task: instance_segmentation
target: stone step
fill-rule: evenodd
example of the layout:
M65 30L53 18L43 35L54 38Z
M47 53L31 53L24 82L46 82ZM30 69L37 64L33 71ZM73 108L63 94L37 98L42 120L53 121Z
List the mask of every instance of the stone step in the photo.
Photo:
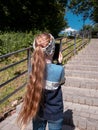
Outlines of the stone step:
M93 61L92 63L92 61L80 60L70 60L66 63L68 64L72 64L75 65L79 64L80 65L85 65L98 66L98 62L97 61Z
M74 126L80 128L80 130L98 130L98 66L97 68L98 64L98 41L96 40L92 40L91 43L86 46L81 50L78 53L78 55L73 56L67 63L65 66L65 73L66 81L64 85L62 87L63 92L64 110L64 120L65 124Z
M75 57L70 60L73 61L82 61L93 62L97 62L98 61L98 57L94 57L90 58L89 56L89 58L85 56L86 57L80 56L82 57L76 57L78 58Z
M98 73L98 66L85 65L77 64L79 65L75 64L77 65L70 64L66 64L65 67L65 72L67 68L67 70L75 70L88 71L95 71L96 72L97 71Z
M94 46L93 44L89 44L83 48L81 52L85 52L83 51L89 52L93 52L97 53L98 45L96 45ZM95 50L97 51L94 51Z
M64 101L66 101L76 103L83 104L87 105L94 106L98 107L98 90L90 89L92 90L88 89L80 88L67 87L63 87L63 97Z
M95 50L91 52L88 51L88 50L84 50L86 51L83 51L79 54L83 55L87 56L85 55L96 56L97 58L98 52L95 52L98 50Z
M82 50L81 52L85 53L89 53L87 54L91 53L95 54L98 53L97 48L98 50L98 47L96 46L91 46L93 47L89 46L87 46L83 49Z
M85 47L82 51L85 51L86 49L86 52L92 52L93 50L93 53L95 49L96 51L94 52L97 52L98 46L97 44L93 45L94 44L89 44L86 46Z
M69 70L65 69L65 76L75 77L86 78L94 79L98 80L98 72L89 71L85 71L75 70Z
M71 87L84 88L93 89L98 90L98 80L88 78L84 78L83 76L83 78L77 77L72 77L66 76L65 86L63 87Z
M96 55L89 54L89 53L85 55L85 54L78 53L78 55L75 55L74 58L76 59L80 58L78 59L85 59L83 58L90 59L98 59L98 56Z
M66 86L63 87L64 93L66 93L78 96L88 97L89 99L89 97L94 98L98 98L98 90L93 89L89 89L85 88L87 89L83 88L69 87L64 87Z
M97 52L98 48L93 49L95 48L92 49L94 50L90 51L88 50L92 48L86 48L88 47L84 48L85 49L78 51L80 52L76 52L80 55L84 55L97 56L98 52L98 50Z
M79 59L77 58L82 59L98 59L98 56L96 55L92 56L94 55L86 54L86 55L78 53L78 55L75 55L74 58Z
M98 107L86 105L74 103L64 101L64 122L65 124L74 126L80 128L80 130L98 130Z

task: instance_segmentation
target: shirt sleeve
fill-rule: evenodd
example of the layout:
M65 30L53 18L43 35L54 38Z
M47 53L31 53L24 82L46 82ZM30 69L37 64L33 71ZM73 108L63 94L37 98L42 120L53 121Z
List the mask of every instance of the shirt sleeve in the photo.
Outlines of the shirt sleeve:
M61 73L60 85L61 83L61 85L65 83L65 71L64 66Z

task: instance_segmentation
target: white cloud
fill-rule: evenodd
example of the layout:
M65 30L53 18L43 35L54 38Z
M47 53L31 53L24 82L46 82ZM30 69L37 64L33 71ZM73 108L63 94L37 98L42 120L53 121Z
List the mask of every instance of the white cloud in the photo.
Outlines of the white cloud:
M68 28L66 28L60 32L62 34L71 35L76 33L78 31L70 27Z
M71 32L78 31L70 27L68 28L66 28L62 31L65 32Z

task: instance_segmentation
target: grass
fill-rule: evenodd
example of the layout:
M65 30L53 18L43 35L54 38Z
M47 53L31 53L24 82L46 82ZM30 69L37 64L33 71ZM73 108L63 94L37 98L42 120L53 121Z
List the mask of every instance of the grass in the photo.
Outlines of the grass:
M22 72L26 70L27 70L27 61L26 61L24 62L23 62L10 68L5 70L1 72L0 73L0 82L1 84L14 77L15 76L19 75ZM26 82L27 78L27 74L25 74L14 80L9 83L1 88L0 89L0 99L4 99L3 98L11 93L25 82ZM11 105L13 101L18 99L22 97L23 97L24 93L25 93L25 89L23 89L11 97L1 104L0 105L0 115L12 107ZM7 59L2 61L0 64L1 67L0 68L2 68L10 64L20 60L26 57L26 53L21 53L23 54L17 55L12 56Z

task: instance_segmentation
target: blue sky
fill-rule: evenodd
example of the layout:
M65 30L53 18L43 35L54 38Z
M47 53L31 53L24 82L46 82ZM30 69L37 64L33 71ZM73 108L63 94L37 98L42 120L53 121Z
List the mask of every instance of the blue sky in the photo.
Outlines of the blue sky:
M74 15L70 12L67 12L65 18L67 18L68 22L68 26L69 26L74 29L76 30L80 30L82 28L83 24L83 20L81 15L77 16L78 15ZM92 24L92 21L88 19L85 21L85 24Z

